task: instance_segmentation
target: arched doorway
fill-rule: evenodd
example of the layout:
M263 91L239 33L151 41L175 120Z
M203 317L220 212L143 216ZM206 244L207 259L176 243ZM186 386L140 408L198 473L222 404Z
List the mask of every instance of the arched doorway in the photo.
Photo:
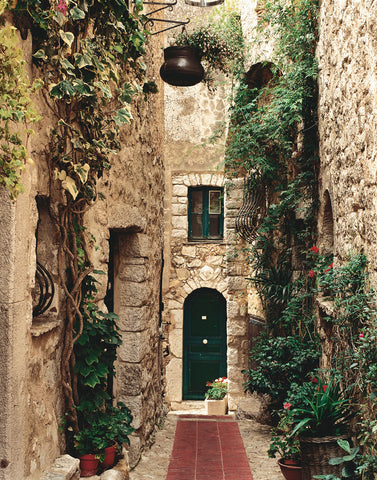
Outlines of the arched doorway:
M186 299L184 305L183 344L183 399L203 399L206 388L206 381L210 381L218 377L227 375L227 356L226 347L227 343L226 326L226 301L222 294L216 290L207 288L201 288L191 293Z

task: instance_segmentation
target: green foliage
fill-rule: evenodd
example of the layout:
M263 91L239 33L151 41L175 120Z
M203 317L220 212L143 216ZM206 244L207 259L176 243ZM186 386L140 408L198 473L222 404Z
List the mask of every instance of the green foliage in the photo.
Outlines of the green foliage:
M119 129L132 120L131 105L133 95L143 92L145 65L139 60L144 51L145 33L141 25L139 13L142 7L141 2L137 2L135 14L129 11L127 1L94 1L89 5L85 3L74 5L65 0L60 0L56 7L37 0L25 4L18 2L17 11L22 15L29 11L37 34L34 38L34 59L44 77L46 91L51 99L56 119L50 146L51 171L72 200L83 198L89 202L96 198L96 179L102 175L104 169L110 168L110 157L120 149Z
M277 426L272 429L271 433L271 437L270 446L268 452L268 456L271 458L275 458L277 454L282 458L287 459L299 460L301 455L299 439L295 436L290 435L292 429L291 425L287 423L285 416L282 417Z
M205 398L208 399L215 400L219 400L223 399L226 395L228 391L228 381L226 377L223 377L216 379L211 382L207 382L206 385L208 388L205 394Z
M273 407L280 409L283 402L286 399L289 388L292 383L301 384L312 370L318 366L318 359L320 355L318 345L316 341L298 336L278 337L270 338L262 334L255 347L251 352L251 360L257 364L255 368L242 372L247 375L247 380L243 387L251 392L265 393L270 395Z
M94 301L97 290L95 286L96 282L93 276L88 275L82 285L83 295L82 307L83 323L82 333L74 344L75 362L74 370L76 374L78 394L78 402L77 407L80 412L79 422L81 426L87 422L86 415L99 409L107 402L111 400L107 387L109 378L115 376L114 365L116 358L116 349L122 343L116 322L118 318L117 314L100 312ZM76 324L76 334L79 330L79 324Z
M205 15L198 20L190 30L185 30L175 36L174 44L180 46L188 45L197 49L201 57L205 70L205 76L203 80L211 91L216 89L214 78L215 73L220 72L226 75L232 75L234 71L239 69L244 57L244 45L240 19L239 15L232 8L227 9L222 6L210 15Z
M342 471L342 478L348 478L355 479L356 472L355 471L356 467L355 460L357 456L359 451L359 447L351 447L348 441L342 439L338 439L337 443L347 454L341 457L332 458L328 461L330 465L335 465L344 464ZM320 475L312 477L316 479L329 480L341 480L340 478L334 475Z
M13 200L23 189L21 182L21 176L28 158L24 142L26 136L32 132L27 128L28 124L35 122L39 119L32 104L31 95L41 85L38 80L32 85L25 70L23 52L18 46L18 40L15 27L1 25L0 30L0 184L7 188ZM0 18L9 3L5 0L0 0Z
M74 435L74 443L76 452L81 456L88 453L97 454L103 458L105 448L111 446L116 441L120 444L126 443L129 444L129 440L128 436L135 430L130 425L132 421L132 416L130 411L122 402L118 402L117 407L109 406L104 410L95 411L88 415L86 419L86 426Z
M261 189L266 192L267 212L262 221L255 241L250 250L250 261L254 274L251 280L255 284L262 299L269 331L273 334L286 335L298 332L313 334L312 295L311 286L304 276L293 275L293 269L305 271L307 265L300 252L307 250L314 242L317 201L317 176L318 154L317 117L317 65L315 54L318 7L316 0L299 0L294 2L278 1L266 2L266 13L260 21L255 33L255 48L261 42L272 40L274 47L274 55L270 62L261 63L261 67L271 72L271 79L253 89L247 75L239 79L239 87L234 96L226 157L227 169L236 175L248 172L248 190Z
M288 401L290 407L286 409L287 415L287 421L292 427L291 435L306 435L314 437L337 435L341 434L348 429L349 419L349 400L345 395L341 388L340 381L334 375L326 382L319 377L313 377L311 382L306 382L301 385L292 386Z

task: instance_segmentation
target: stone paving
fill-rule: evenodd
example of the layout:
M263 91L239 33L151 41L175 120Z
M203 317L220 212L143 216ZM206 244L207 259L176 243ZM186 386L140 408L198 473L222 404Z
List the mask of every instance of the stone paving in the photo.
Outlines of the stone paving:
M168 414L162 427L157 432L155 436L155 441L151 448L143 452L142 459L138 464L130 473L130 480L165 480L167 473L174 440L175 431L178 415L191 413L196 414L204 414L204 408L193 410L173 411ZM269 459L267 453L270 437L269 433L270 427L259 424L253 420L245 420L238 420L238 423L253 476L253 480L284 480L277 463L276 459Z

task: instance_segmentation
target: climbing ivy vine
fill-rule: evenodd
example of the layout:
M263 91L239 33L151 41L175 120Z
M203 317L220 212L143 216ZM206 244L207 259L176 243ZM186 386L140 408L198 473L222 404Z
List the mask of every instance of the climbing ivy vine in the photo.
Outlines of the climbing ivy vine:
M89 246L93 249L95 241L84 225L84 215L102 195L97 186L98 179L111 167L112 160L121 147L119 137L121 128L132 121L132 101L137 94L156 90L151 82L146 82L146 67L142 60L147 32L143 29L142 0L135 0L130 8L127 0L20 0L12 11L15 24L22 29L29 29L32 33L34 69L43 82L42 94L47 108L51 134L44 152L50 183L50 213L56 224L60 236L58 257L60 282L66 297L66 314L61 368L63 390L65 398L67 427L76 434L85 427L86 415L98 409L103 410L111 397L106 390L107 379L114 375L113 364L120 341L114 313L101 313L95 303L96 288L95 271L89 257Z
M32 84L26 74L22 51L18 45L18 39L15 26L3 25L0 29L0 184L6 187L13 199L23 190L21 176L28 158L25 146L25 141L28 135L32 133L29 125L39 120L31 100L31 97L35 90L42 85L38 80ZM0 18L2 19L8 5L7 0L0 0Z
M236 175L247 175L245 188L248 196L255 191L262 192L266 203L266 213L261 221L256 237L249 250L253 275L251 279L260 294L265 311L267 330L256 345L254 353L258 358L258 367L247 372L246 388L272 394L272 408L279 408L291 381L303 381L306 374L318 365L319 347L314 328L314 299L312 285L308 276L311 258L310 247L314 245L316 233L318 148L317 127L317 64L315 56L318 8L317 0L264 1L264 10L255 32L255 49L263 50L264 42L270 42L274 47L273 58L260 59L262 69L269 70L271 78L254 88L247 74L242 75L234 98L226 160L228 170ZM303 362L296 362L300 352L305 352ZM290 381L284 381L280 375L282 371Z

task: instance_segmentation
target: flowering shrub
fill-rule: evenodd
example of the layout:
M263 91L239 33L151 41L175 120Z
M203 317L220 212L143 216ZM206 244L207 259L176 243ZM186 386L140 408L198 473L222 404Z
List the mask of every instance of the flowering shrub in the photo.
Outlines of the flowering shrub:
M292 426L290 436L298 434L319 437L333 435L338 435L344 432L347 426L349 404L349 400L345 396L341 389L339 380L334 376L326 383L318 377L312 377L310 382L306 382L299 386L294 387L290 396L284 407L285 413L285 418L282 423Z
M223 399L227 393L228 391L228 386L229 380L225 377L221 377L216 379L211 382L207 381L206 386L209 387L206 393L205 394L206 399L219 400Z

